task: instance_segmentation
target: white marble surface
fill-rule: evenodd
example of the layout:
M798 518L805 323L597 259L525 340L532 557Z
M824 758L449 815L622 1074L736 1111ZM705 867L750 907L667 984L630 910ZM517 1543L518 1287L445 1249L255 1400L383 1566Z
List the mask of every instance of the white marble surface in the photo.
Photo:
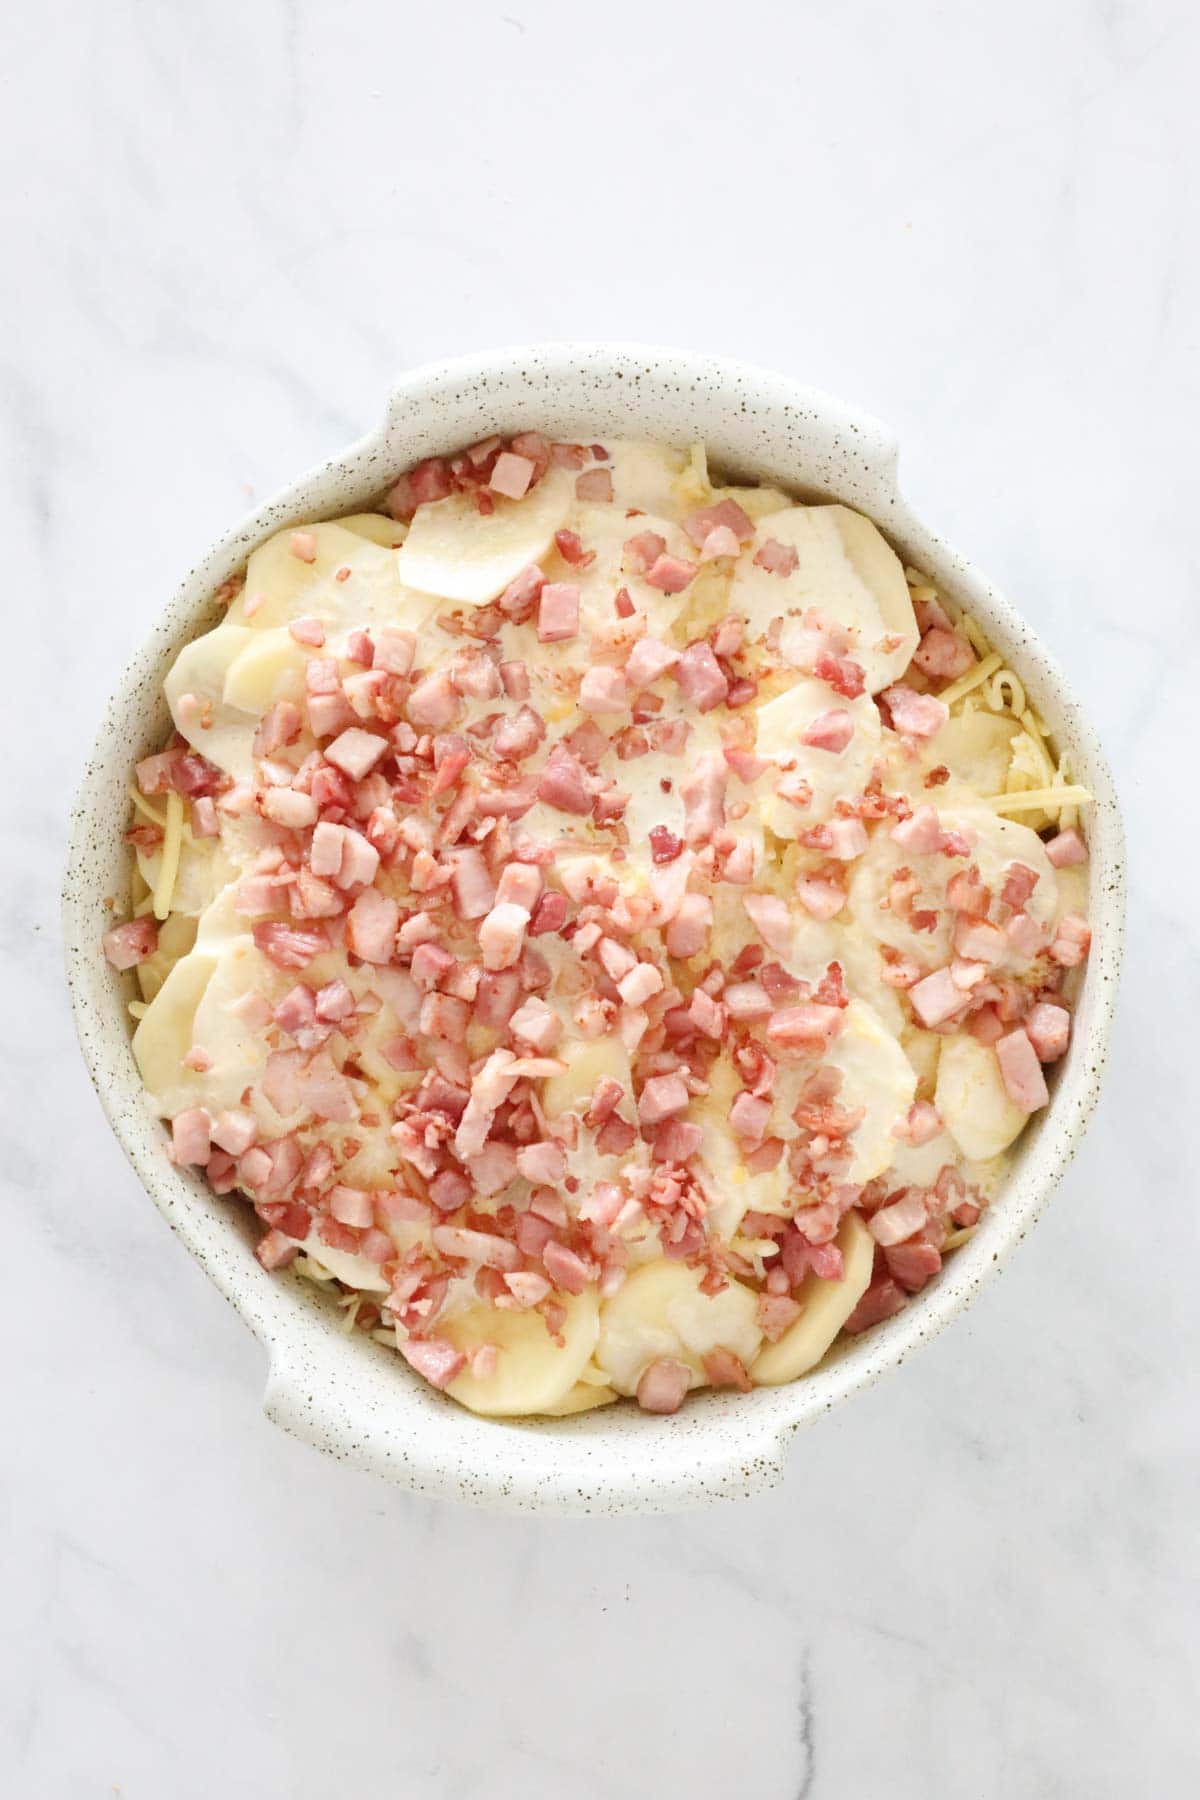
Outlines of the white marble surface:
M751 1794L757 1800L1192 1796L1198 1786L1197 1176L1178 1122L1196 1112L1197 841L1175 842L1195 701L1196 244L1189 217L1198 32L1187 0L952 7L921 0L582 7L508 0L510 10L294 0L177 6L48 0L8 9L0 28L6 289L2 379L7 642L0 950L3 960L4 1379L0 1789L24 1800L310 1800L368 1791L441 1800ZM150 1209L110 1138L77 1059L61 983L56 901L67 802L103 695L184 566L247 502L368 425L392 373L418 358L554 335L638 338L738 353L848 395L897 425L913 497L1008 589L1071 668L1116 763L1128 810L1133 902L1124 1001L1108 1091L1088 1142L1044 1223L997 1287L914 1365L796 1443L786 1486L769 1498L671 1520L527 1522L419 1502L317 1459L260 1418L261 1352Z

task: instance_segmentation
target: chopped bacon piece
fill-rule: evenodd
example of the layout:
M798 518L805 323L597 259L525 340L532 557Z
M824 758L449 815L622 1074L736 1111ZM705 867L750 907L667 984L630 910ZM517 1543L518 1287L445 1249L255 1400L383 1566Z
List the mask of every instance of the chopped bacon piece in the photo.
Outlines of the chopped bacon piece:
M949 709L943 702L928 694L921 694L903 684L896 684L883 690L879 697L886 707L893 727L897 732L915 739L931 738L942 728L949 718Z
M697 572L697 565L685 559L663 554L658 556L645 574L645 580L648 585L666 594L675 594L683 591L694 578Z
M451 858L452 873L450 886L455 910L460 919L467 920L481 918L491 910L495 900L495 886L481 851L472 845L454 849Z
M644 575L666 551L666 539L658 533L651 531L644 531L627 540L623 547L626 558Z
M914 665L932 680L948 682L954 681L972 667L976 660L975 654L968 642L955 631L935 626L925 632L912 660Z
M119 972L135 967L156 953L158 943L158 924L152 916L146 916L130 920L109 930L102 939L103 954L110 965Z
M527 935L534 936L559 932L566 921L568 910L568 903L565 895L552 889L542 894L534 909Z
M573 1295L581 1294L588 1285L591 1275L588 1265L574 1252L552 1238L546 1244L543 1254L543 1263L547 1273L556 1288Z
M669 956L685 960L699 953L706 946L713 922L713 903L707 895L685 893L681 898L674 916L666 923L665 942Z
M530 918L529 910L512 902L499 902L483 918L478 929L480 949L485 969L497 971L509 968L519 959Z
M1081 865L1088 860L1087 846L1080 833L1074 827L1059 831L1045 846L1048 859L1055 868L1060 869Z
M554 746L539 779L536 792L539 799L559 810L581 816L591 811L591 796L588 791L582 765L560 742Z
M949 968L942 968L916 982L908 990L913 1009L922 1025L929 1028L945 1023L966 1007L969 996L958 987Z
M1071 1018L1068 1008L1049 1002L1038 1002L1031 1009L1024 1022L1024 1028L1041 1063L1046 1064L1059 1060L1066 1052L1070 1040Z
M709 1383L713 1388L734 1387L745 1394L751 1392L754 1385L742 1361L731 1351L719 1347L703 1355L701 1359Z
M688 844L696 846L708 843L724 823L725 815L724 803L727 784L727 768L723 756L714 751L700 754L689 773L681 782L679 789L685 812L684 830Z
M735 1136L749 1143L759 1143L766 1134L772 1110L772 1104L769 1098L752 1094L749 1090L744 1090L736 1096L729 1113L729 1125Z
M1048 1104L1049 1095L1036 1051L1026 1030L1019 1028L998 1039L994 1047L1005 1090L1015 1106L1023 1112L1031 1113Z
M1037 871L1023 864L1014 862L1007 867L1001 891L1001 899L1008 905L1014 908L1023 908L1040 880Z
M940 849L944 835L939 816L935 808L927 803L917 806L909 818L899 822L891 828L889 835L905 851L917 855L934 854Z
M555 532L555 543L563 560L571 567L587 567L594 559L595 553L585 551L578 535L574 531L564 529Z
M172 1160L179 1165L206 1165L211 1153L210 1115L204 1107L193 1107L176 1114L172 1121Z
M742 507L729 497L699 509L683 519L682 528L697 548L702 547L712 532L717 529L728 530L736 540L748 541L754 536L754 525Z
M647 635L640 638L630 652L625 665L625 674L632 687L639 689L646 688L679 662L679 652L655 637Z
M850 861L863 854L868 847L869 839L864 825L859 818L833 817L825 828L829 839L828 852L835 860Z
M406 703L407 716L414 725L434 731L446 730L457 721L461 708L461 700L450 679L448 672L440 670L426 676L411 690Z
M576 636L579 628L579 613L580 591L576 583L545 583L541 590L538 605L537 635L540 642L547 643L566 641Z
M890 1275L875 1277L842 1328L847 1335L856 1335L885 1320L904 1308L907 1299L904 1291Z
M844 751L854 737L854 723L851 715L842 709L832 709L813 720L801 736L800 743L837 755Z
M774 575L786 577L793 573L798 564L798 552L793 545L785 545L773 538L767 538L759 548L753 559L755 565Z
M651 827L648 836L651 852L652 861L659 865L670 863L680 856L684 848L683 841L664 826L656 825Z
M1021 956L1027 958L1035 958L1045 947L1050 935L1041 923L1025 912L1015 912L1006 922L1003 935L1009 946Z
M349 949L363 960L375 964L387 964L393 956L399 919L399 907L397 902L373 888L365 888L357 898L346 917L346 942Z
M777 1342L801 1314L802 1306L788 1295L763 1292L758 1295L757 1304L758 1323L765 1337L771 1342Z
M272 1228L257 1243L254 1253L261 1266L268 1271L273 1271L287 1266L299 1253L299 1246L293 1242L280 1230Z
M263 716L254 734L252 749L254 756L261 758L272 756L276 751L293 743L299 737L302 726L302 716L298 707L290 701L282 700L275 702Z
M496 458L488 485L493 492L515 500L521 499L528 490L535 476L535 464L531 459L509 451L502 451Z
M928 1215L928 1205L922 1189L906 1189L896 1200L876 1211L868 1223L868 1228L876 1242L884 1247L896 1245L913 1236L925 1226Z
M1002 961L1006 950L1006 934L996 926L985 920L959 916L955 926L953 942L955 950L959 957L969 960L994 965Z
M804 1050L825 1047L841 1026L841 1007L802 1001L797 1005L775 1011L766 1026L766 1035L773 1044ZM728 1004L729 989L724 996Z
M745 910L758 934L769 947L781 955L790 955L793 943L794 927L791 911L783 900L775 895L750 892L744 896Z
M917 1292L940 1270L942 1263L940 1252L933 1244L918 1240L911 1243L904 1243L884 1250L884 1259L888 1272L908 1294Z
M1058 923L1054 938L1049 947L1048 952L1050 959L1062 967L1075 967L1084 960L1090 948L1091 932L1085 920L1078 914L1066 914Z
M845 905L846 895L839 883L830 877L808 875L798 878L795 889L797 899L802 907L814 918L822 921L830 919L837 915Z
M680 1075L668 1074L650 1077L644 1085L638 1103L639 1119L643 1127L656 1125L686 1110L690 1102L689 1091Z
M253 936L256 947L268 960L281 969L302 969L329 947L325 933L316 927L304 928L275 921L254 924Z
M389 750L388 739L353 726L341 733L325 750L325 759L355 781L360 781L372 770Z
M578 695L578 703L582 711L597 714L614 714L626 712L629 707L629 689L625 674L619 669L597 664L590 667L584 673Z
M580 501L603 503L612 502L615 497L611 472L605 469L592 469L581 474L576 478L575 489L576 496Z
M263 796L261 806L263 816L288 829L303 829L315 823L318 815L317 803L310 795L288 787L274 787L268 789Z
M314 532L303 530L292 531L289 541L289 548L292 555L302 561L309 563L315 562L317 553L317 541Z
M668 1415L677 1412L692 1383L692 1373L688 1366L672 1358L659 1358L650 1364L639 1380L636 1391L637 1403L642 1409L655 1414Z
M444 1391L466 1365L466 1356L446 1339L434 1336L427 1338L409 1338L398 1341L398 1348L409 1364L435 1388Z
M818 654L813 665L813 675L833 688L841 697L853 699L861 695L865 688L865 672L859 664L848 658L826 650Z

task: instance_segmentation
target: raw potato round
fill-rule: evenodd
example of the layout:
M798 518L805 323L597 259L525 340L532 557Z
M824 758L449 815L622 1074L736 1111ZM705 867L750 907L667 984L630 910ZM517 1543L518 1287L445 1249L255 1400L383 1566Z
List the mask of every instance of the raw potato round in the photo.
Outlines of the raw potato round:
M836 1101L849 1109L862 1107L866 1114L848 1140L853 1156L845 1179L861 1186L884 1172L894 1151L893 1127L905 1116L916 1094L917 1075L903 1050L867 1002L852 999L844 1011L842 1026L821 1061L841 1071L843 1079Z
M245 586L229 610L228 622L261 631L281 627L304 616L320 619L329 637L381 622L418 630L437 609L428 596L407 586L398 566L400 554L338 524L324 523L305 527L315 541L315 559L308 563L292 553L292 528L277 533L253 553L248 561ZM342 568L351 571L343 581L336 578ZM253 599L255 604L248 618L246 608Z
M562 471L551 471L519 502L496 496L493 513L481 516L471 496L458 494L419 506L396 560L400 580L420 592L478 607L494 600L526 565L542 561L549 551L556 531L564 526L573 500L573 488Z
M594 1288L576 1297L557 1296L566 1306L567 1316L562 1328L563 1345L561 1349L550 1336L541 1314L531 1311L503 1311L477 1304L437 1322L437 1333L467 1353L483 1344L495 1344L500 1351L495 1371L488 1377L477 1377L467 1367L445 1390L474 1412L494 1416L514 1416L541 1413L559 1404L574 1387L596 1346L599 1328L599 1306Z
M255 632L246 645L234 659L227 673L224 690L225 704L251 716L252 720L260 719L276 701L285 700L298 704L303 702L306 691L306 666L311 655L325 654L298 643L284 626ZM254 724L246 724L243 728L253 734Z
M791 506L759 519L754 542L736 566L730 597L730 611L747 619L750 639L761 638L774 618L815 608L857 633L850 655L865 669L867 692L874 693L900 678L920 640L903 567L870 520L841 505ZM770 539L796 549L799 561L793 573L782 578L754 565L753 555ZM899 645L888 653L876 647L888 635L899 638Z
M140 1075L155 1112L167 1117L194 1104L203 1103L208 1093L208 1078L184 1068L183 1059L191 1049L195 1014L218 961L216 954L193 950L176 963L162 984L133 1034L132 1047Z
M948 1131L968 1160L983 1162L1002 1153L1015 1139L1027 1122L1027 1115L1014 1105L1006 1093L994 1050L963 1034L945 1038L939 1060L934 1102Z
M164 681L164 691L175 726L190 745L221 770L239 780L249 778L252 771L251 745L256 721L237 708L227 705L224 696L229 669L255 635L248 627L226 622L183 648ZM202 728L196 710L179 708L185 694L207 706L208 728Z
M836 801L860 794L869 779L882 734L878 708L867 693L849 701L835 694L826 683L800 676L792 685L757 709L757 753L782 764L791 764L812 790L811 802L802 809L778 797L770 790L774 778L768 771L754 787L763 824L781 838L794 839L800 832L829 819ZM854 723L854 737L839 755L801 744L801 736L817 718L833 710L847 711Z
M652 1362L668 1356L690 1367L693 1387L707 1384L702 1356L719 1347L733 1351L748 1368L761 1342L755 1293L735 1280L719 1293L709 1297L700 1291L701 1274L682 1263L660 1259L633 1269L615 1296L603 1304L596 1361L618 1393L633 1395L643 1372Z
M543 1409L545 1416L562 1417L583 1413L612 1403L621 1398L611 1387L580 1382L576 1384L562 1400Z
M789 1381L815 1367L826 1353L871 1282L875 1243L858 1214L848 1213L842 1223L837 1240L844 1257L844 1274L841 1283L824 1280L811 1273L806 1276L797 1296L805 1309L778 1341L765 1346L749 1371L755 1383L774 1385Z

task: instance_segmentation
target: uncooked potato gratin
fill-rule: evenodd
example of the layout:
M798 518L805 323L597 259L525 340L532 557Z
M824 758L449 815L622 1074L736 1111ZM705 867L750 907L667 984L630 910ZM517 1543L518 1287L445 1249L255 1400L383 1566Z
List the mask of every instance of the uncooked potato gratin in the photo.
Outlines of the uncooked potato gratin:
M175 733L134 770L130 901L103 940L109 962L136 975L134 1054L152 1107L170 1123L170 1157L254 1208L263 1267L295 1269L435 1387L484 1415L565 1415L631 1398L649 1412L674 1413L691 1390L785 1383L909 1303L998 1198L1010 1146L1048 1099L1045 1070L1066 1053L1088 933L1080 790L1002 656L858 512L710 477L704 453L631 442L579 445L528 432L420 463L371 512L279 531L222 591L223 621L181 651L164 684Z

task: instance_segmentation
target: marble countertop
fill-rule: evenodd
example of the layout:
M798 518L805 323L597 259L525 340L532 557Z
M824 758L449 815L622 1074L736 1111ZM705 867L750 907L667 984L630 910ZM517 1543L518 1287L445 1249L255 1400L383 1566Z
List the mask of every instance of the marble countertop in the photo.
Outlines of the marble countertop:
M1175 1120L1196 1109L1197 835L1177 841L1197 685L1195 490L1197 250L1189 224L1197 25L1185 0L992 7L913 4L568 7L541 0L442 11L364 1L157 7L44 0L1 23L7 292L2 368L8 677L0 914L5 1244L0 1787L23 1800L315 1800L368 1790L439 1800L754 1796L754 1800L1033 1800L1200 1792L1196 1175ZM70 795L104 695L184 567L248 503L369 425L394 372L420 359L500 342L571 336L640 339L736 353L848 396L895 425L917 507L998 579L1062 658L1107 742L1126 803L1133 891L1124 993L1109 1083L1091 1133L1046 1219L999 1283L912 1365L795 1442L786 1485L768 1497L676 1518L560 1521L474 1513L415 1499L323 1461L261 1418L262 1352L146 1202L105 1126L76 1053L62 982L56 900Z

